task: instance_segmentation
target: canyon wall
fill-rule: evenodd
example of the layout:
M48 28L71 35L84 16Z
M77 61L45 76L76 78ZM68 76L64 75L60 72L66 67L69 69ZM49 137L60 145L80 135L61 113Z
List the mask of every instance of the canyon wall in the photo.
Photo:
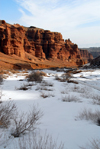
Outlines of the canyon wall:
M1 21L0 22L0 52L2 52L8 55L12 55L14 54L23 59L25 59L25 52L30 54L36 57L44 60L46 59L50 60L57 59L68 62L70 62L74 61L77 65L81 65L84 64L84 60L82 59L83 55L82 56L82 51L79 50L77 44L72 43L70 40L70 39L64 41L64 40L62 37L61 33L56 32L52 32L48 30L44 30L33 26L29 27L24 27L17 24L12 25L7 23L3 20ZM85 54L87 58L89 56L86 52Z
M84 61L90 62L93 58L92 54L87 51L89 50L83 49L79 49L80 51L81 56Z

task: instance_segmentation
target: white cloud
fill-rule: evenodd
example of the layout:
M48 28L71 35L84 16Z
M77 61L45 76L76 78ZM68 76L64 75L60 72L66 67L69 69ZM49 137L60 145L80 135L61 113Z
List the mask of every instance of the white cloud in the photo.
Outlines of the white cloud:
M20 19L20 23L27 26L31 26L31 25L42 28L51 30L52 31L57 31L62 33L64 37L64 38L68 38L72 37L74 39L72 40L77 39L78 43L81 44L80 38L78 37L81 37L84 45L86 42L85 38L87 38L84 34L85 30L87 33L87 35L89 39L90 45L92 41L92 39L90 39L95 37L93 35L95 34L97 40L97 37L100 37L100 28L96 27L98 26L87 28L79 28L77 27L89 23L91 23L95 21L100 21L100 0L62 0L64 1L60 0L15 0L20 4L21 8L19 9L22 14L21 18ZM25 9L31 13L31 15L26 14ZM90 37L89 37L90 33L92 33ZM96 34L95 32L96 30Z

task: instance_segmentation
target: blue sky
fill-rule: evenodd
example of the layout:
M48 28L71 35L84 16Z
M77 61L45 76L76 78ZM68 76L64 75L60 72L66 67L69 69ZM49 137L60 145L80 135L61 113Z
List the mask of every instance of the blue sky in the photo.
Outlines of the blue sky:
M96 46L96 47L100 46L100 0L0 0L0 19L12 24L17 23L18 23L25 26L34 26L45 29L62 33L64 39L66 39L70 38L71 41L75 43L80 47L89 47Z

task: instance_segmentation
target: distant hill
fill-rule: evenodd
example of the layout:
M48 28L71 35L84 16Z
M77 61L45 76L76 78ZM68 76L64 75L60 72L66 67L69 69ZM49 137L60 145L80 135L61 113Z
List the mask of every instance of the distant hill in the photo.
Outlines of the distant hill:
M81 49L85 49L89 51L93 56L95 58L99 56L100 54L100 47L92 47L88 48L79 48Z

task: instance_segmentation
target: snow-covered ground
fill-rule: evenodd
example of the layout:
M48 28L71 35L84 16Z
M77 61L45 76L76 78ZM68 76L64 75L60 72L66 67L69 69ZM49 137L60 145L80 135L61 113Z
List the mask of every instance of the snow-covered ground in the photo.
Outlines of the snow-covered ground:
M2 101L11 100L15 103L18 109L19 113L22 112L28 112L33 105L36 105L43 112L43 116L40 120L40 125L38 125L37 134L39 130L39 132L41 136L45 136L45 132L51 136L52 136L53 140L57 140L58 145L61 141L64 145L64 149L78 149L93 139L100 139L100 127L96 123L91 120L89 120L79 119L78 116L84 109L91 110L94 112L98 110L100 111L100 71L99 69L93 70L83 70L79 73L73 74L71 79L79 83L73 83L61 82L55 79L56 74L60 77L64 72L60 72L44 69L46 70L41 70L47 74L47 76L43 77L43 81L44 80L50 84L53 84L50 86L43 86L43 83L32 83L35 85L31 86L27 91L17 89L24 85L28 83L23 74L13 74L5 79L2 85L1 84L2 96ZM4 129L0 128L0 149L6 148L9 149L13 149L17 146L18 140L20 138L15 138L10 135L10 128L8 129ZM48 97L47 98L43 98L42 95L47 95ZM72 99L72 101L68 102L66 100L68 99ZM19 81L22 79L24 81ZM27 135L29 134L24 134Z

